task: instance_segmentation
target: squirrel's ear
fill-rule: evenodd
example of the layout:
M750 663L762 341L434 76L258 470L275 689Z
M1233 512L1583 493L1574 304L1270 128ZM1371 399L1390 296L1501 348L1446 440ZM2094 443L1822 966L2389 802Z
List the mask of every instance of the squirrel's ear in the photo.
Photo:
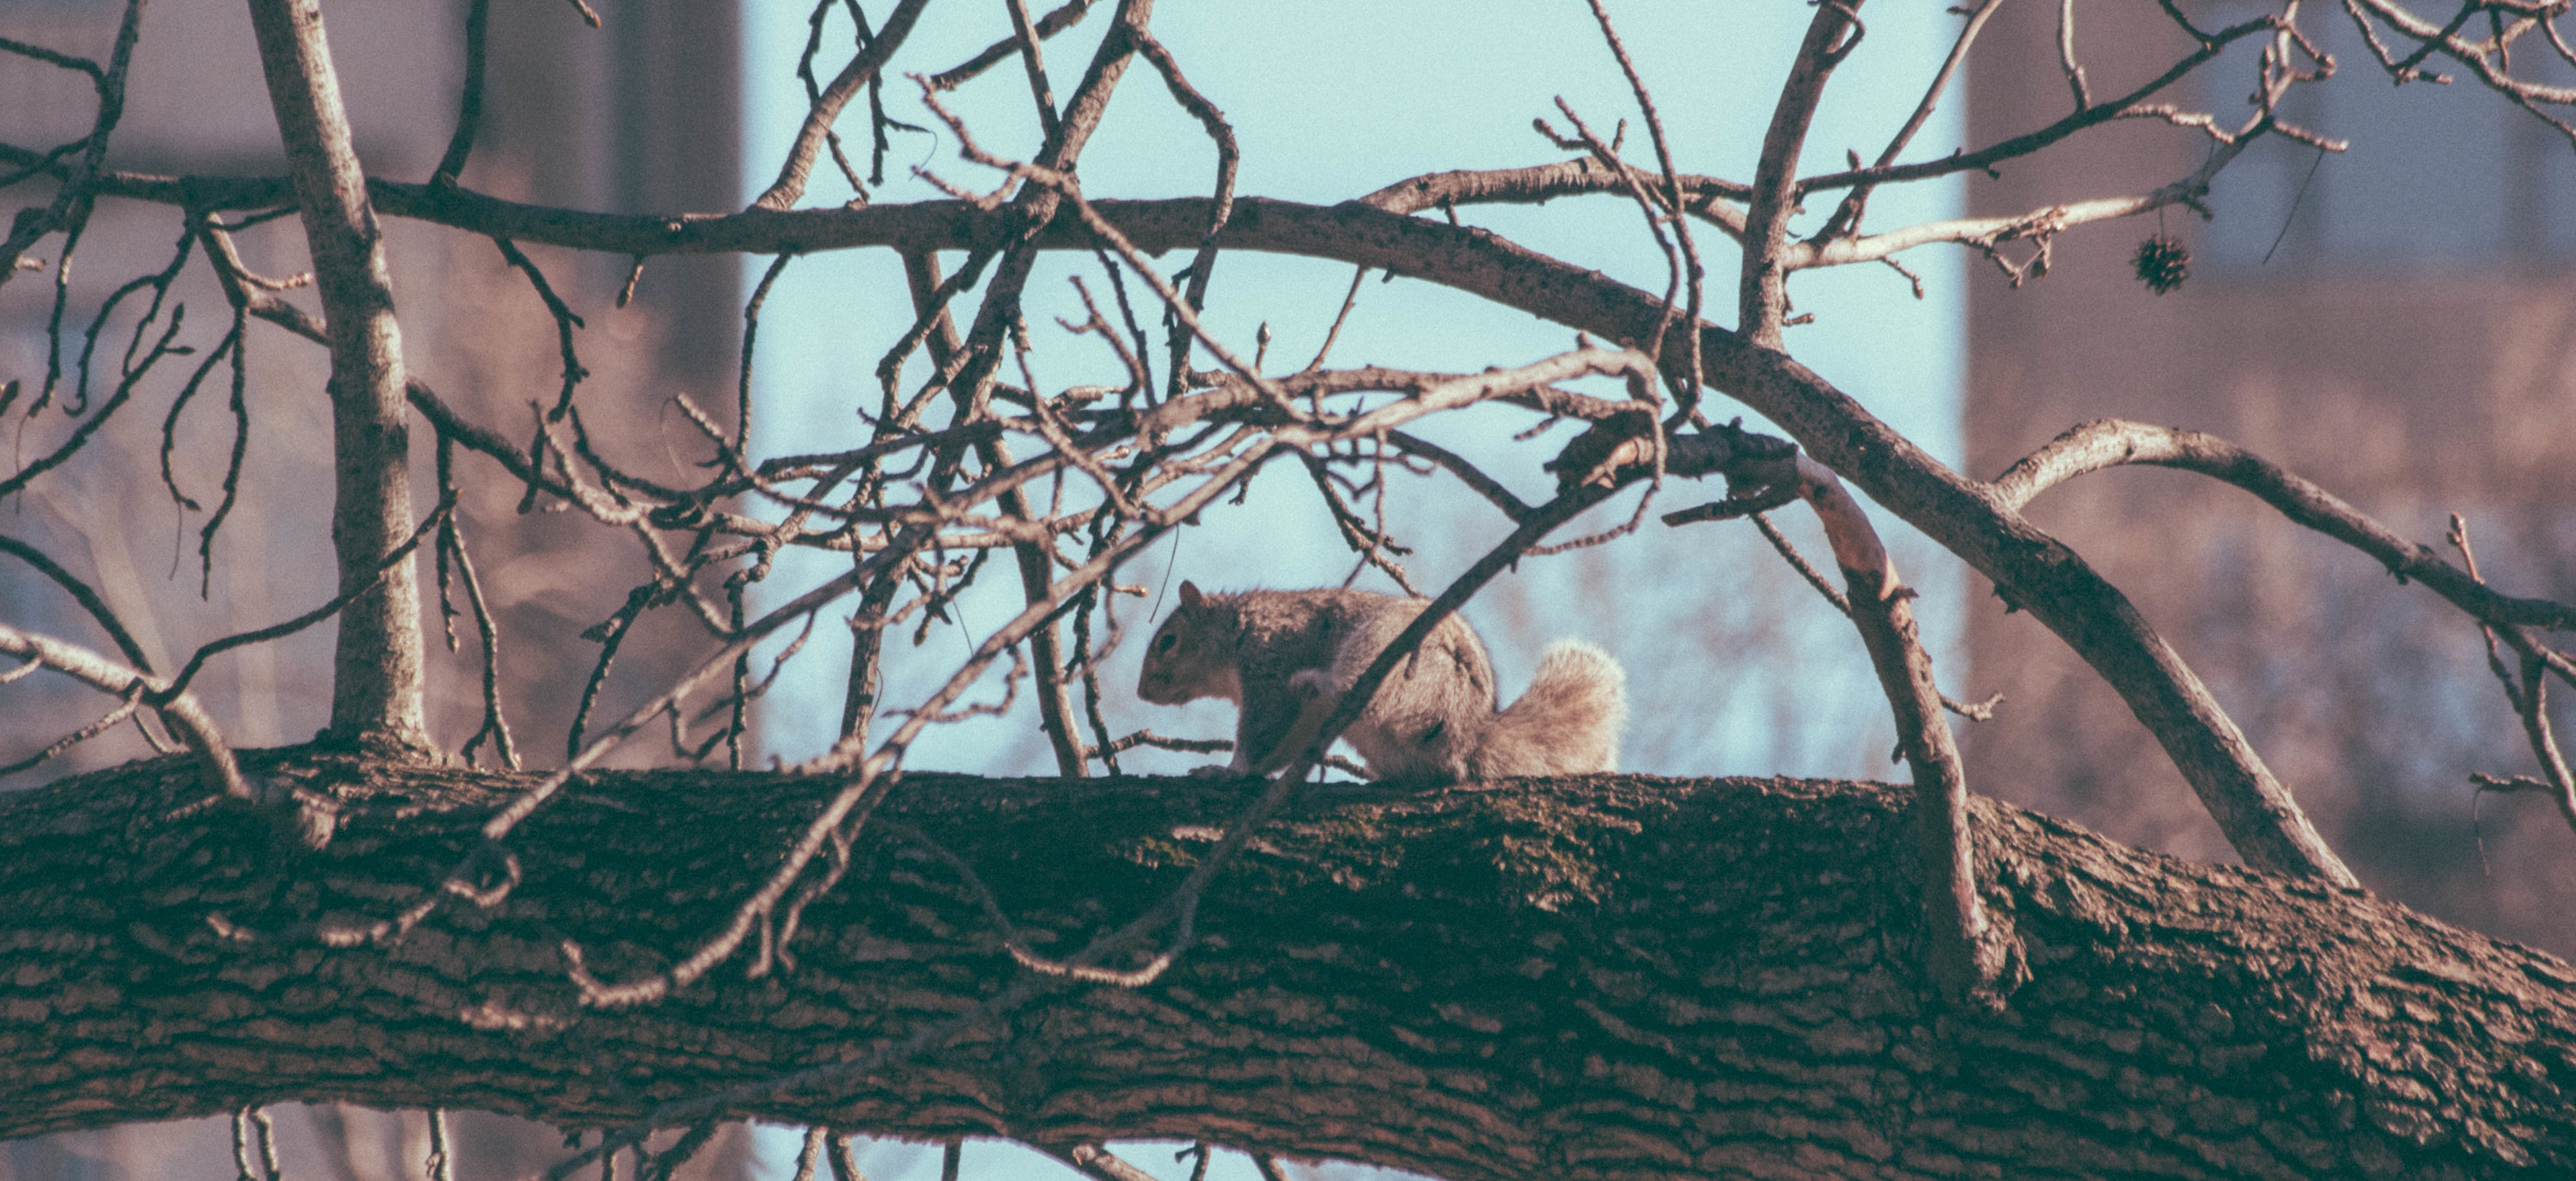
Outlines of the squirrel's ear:
M1201 605L1203 596L1193 582L1185 579L1180 587L1180 606L1186 610L1197 610Z

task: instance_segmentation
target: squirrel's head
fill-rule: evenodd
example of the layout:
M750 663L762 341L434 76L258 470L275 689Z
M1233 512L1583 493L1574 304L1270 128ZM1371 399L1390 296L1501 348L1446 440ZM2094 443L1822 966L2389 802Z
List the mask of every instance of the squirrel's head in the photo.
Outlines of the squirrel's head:
M1211 602L1188 580L1181 583L1179 604L1148 642L1137 692L1144 701L1175 706L1201 697L1228 695L1229 678L1236 672L1215 632L1220 625Z

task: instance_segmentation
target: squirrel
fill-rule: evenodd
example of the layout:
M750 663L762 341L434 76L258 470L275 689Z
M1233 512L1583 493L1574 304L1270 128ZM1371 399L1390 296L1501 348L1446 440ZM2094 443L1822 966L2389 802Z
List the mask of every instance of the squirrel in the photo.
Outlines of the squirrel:
M1623 670L1605 651L1581 641L1561 640L1548 646L1530 688L1509 708L1497 710L1497 686L1486 651L1470 627L1454 614L1438 623L1411 657L1398 663L1341 737L1359 753L1372 779L1447 782L1614 771L1627 711ZM1149 642L1137 691L1145 701L1174 706L1208 696L1235 700L1240 711L1232 763L1197 774L1269 774L1303 752L1348 688L1425 607L1428 601L1347 589L1267 590L1207 594L1185 579L1178 605Z

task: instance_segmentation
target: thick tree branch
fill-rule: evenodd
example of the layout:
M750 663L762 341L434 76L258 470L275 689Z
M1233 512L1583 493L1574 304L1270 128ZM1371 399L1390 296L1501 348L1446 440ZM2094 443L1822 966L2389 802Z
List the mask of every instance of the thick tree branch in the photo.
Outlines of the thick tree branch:
M999 1134L1042 1145L1204 1135L1260 1153L1356 1159L1459 1179L1787 1175L1952 1176L1968 1162L2057 1161L2070 1177L2546 1177L2576 1168L2576 968L2350 891L2138 853L2002 804L1974 803L1985 900L2032 942L2031 977L2006 1015L1939 1009L1916 970L1909 791L1866 784L1604 778L1415 791L1343 788L1288 812L1203 899L1199 946L1149 987L1057 989L941 1051L728 1112L920 1138ZM0 799L0 907L19 917L0 1001L0 1136L214 1112L292 1096L386 1107L481 1106L583 1128L621 1124L660 1102L863 1055L1012 987L1017 971L970 887L911 840L862 843L838 891L809 907L794 969L753 981L722 968L661 1007L615 1014L583 1009L551 947L570 936L622 969L657 964L675 933L710 926L764 870L744 849L777 846L835 782L764 775L602 772L513 838L525 880L503 905L434 919L400 944L332 949L221 936L395 905L435 877L525 778L348 759L254 757L254 772L341 806L335 842L298 860L269 861L254 818L221 810L166 820L197 789L184 762L146 763ZM1026 939L1078 944L1188 877L1243 787L1183 780L1012 783L914 775L884 806L970 864Z

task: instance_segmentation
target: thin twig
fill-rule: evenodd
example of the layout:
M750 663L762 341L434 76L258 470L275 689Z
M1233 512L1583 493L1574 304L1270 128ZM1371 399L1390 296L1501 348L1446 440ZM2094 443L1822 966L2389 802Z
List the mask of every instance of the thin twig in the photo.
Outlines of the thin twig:
M449 143L433 175L434 179L442 178L452 185L458 180L467 162L480 124L486 69L486 46L490 0L470 0L464 30L465 69L458 118Z
M1023 40L1016 30L1013 36L996 41L967 61L930 77L932 86L941 91L952 90L1018 51ZM1034 27L1039 40L1049 38L1080 21L1096 0L1070 0L1036 21Z
M875 77L908 36L928 0L900 0L872 38L813 101L773 183L751 205L758 210L783 210L792 208L803 193L816 158L834 121L851 98Z
M430 1143L424 1171L426 1181L455 1181L447 1114L445 1107L432 1107L428 1114Z

